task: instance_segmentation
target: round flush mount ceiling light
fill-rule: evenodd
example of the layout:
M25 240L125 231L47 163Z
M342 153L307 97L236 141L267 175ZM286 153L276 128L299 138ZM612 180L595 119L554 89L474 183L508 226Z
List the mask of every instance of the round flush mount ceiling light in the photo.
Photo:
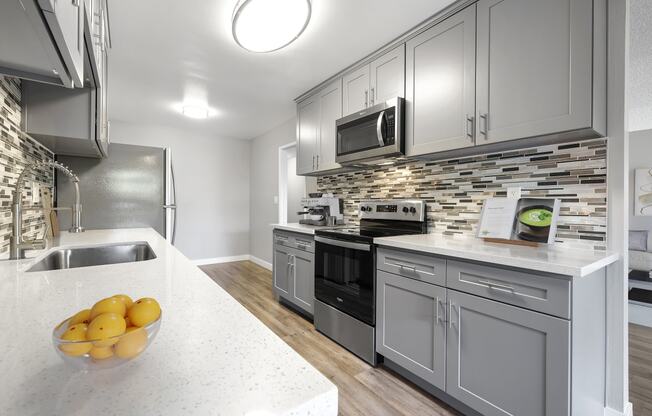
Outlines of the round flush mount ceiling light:
M196 105L183 105L181 108L181 113L186 116L195 119L205 119L212 115L211 109L207 107Z
M311 0L239 0L235 7L232 19L232 33L235 40L241 47L252 52L270 52L278 50L290 44L300 36L308 25L311 15Z

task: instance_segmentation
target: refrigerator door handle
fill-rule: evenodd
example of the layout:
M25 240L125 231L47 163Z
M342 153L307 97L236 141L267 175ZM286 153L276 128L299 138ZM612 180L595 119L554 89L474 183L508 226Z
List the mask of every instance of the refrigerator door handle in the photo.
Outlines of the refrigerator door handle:
M172 221L173 221L172 230L171 244L174 245L176 236L177 209L176 202L176 186L175 181L174 168L172 163L170 160L170 170L172 182L172 204L170 208L173 210Z

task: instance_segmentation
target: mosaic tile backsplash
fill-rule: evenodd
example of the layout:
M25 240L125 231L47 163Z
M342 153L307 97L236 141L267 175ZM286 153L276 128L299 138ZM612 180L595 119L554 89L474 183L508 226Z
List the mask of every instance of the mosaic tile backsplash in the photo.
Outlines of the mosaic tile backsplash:
M331 192L344 199L345 221L351 224L357 223L357 205L361 200L380 199L418 198L426 201L429 232L449 235L462 234L475 236L476 230L484 200L491 197L506 197L508 187L522 187L522 197L557 198L561 200L561 209L556 241L567 246L602 250L606 248L607 193L606 174L607 141L602 139L566 144L545 146L501 153L495 153L459 159L440 161L418 161L368 170L322 177L318 178L318 191Z
M8 77L0 76L0 256L8 251L9 240L11 233L11 213L10 209L13 196L13 187L20 173L27 164L37 161L52 160L54 155L46 148L30 137L21 132L21 99L20 80ZM45 230L44 220L41 211L28 211L23 214L23 233L28 239L42 236ZM54 187L54 176L51 168L38 172L30 181L39 183L39 186ZM23 196L26 205L31 205L31 199L32 187L26 186Z

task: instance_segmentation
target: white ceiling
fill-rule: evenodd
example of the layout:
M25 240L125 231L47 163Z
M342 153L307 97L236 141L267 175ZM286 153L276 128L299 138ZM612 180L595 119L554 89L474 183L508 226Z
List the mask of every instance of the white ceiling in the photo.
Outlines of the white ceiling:
M630 4L631 9L630 20L630 57L629 80L629 131L652 129L652 0L632 0Z
M313 14L309 26L299 39L285 49L269 54L254 54L241 49L232 39L230 19L236 0L194 0L172 1L148 0L128 1L119 0L110 2L110 13L113 48L110 57L109 77L110 99L109 111L111 120L165 125L220 137L248 139L258 136L292 117L295 111L293 99L340 70L385 44L449 4L453 0L313 0ZM185 99L205 99L218 115L208 120L192 120L181 115L173 108Z

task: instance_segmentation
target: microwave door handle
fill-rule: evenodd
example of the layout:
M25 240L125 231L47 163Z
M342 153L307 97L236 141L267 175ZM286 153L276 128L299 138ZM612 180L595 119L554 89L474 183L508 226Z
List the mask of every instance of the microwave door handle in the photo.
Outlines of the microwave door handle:
M383 133L382 129L382 125L385 115L385 111L381 111L378 118L376 126L377 137L379 144L380 147L384 147L385 145Z

